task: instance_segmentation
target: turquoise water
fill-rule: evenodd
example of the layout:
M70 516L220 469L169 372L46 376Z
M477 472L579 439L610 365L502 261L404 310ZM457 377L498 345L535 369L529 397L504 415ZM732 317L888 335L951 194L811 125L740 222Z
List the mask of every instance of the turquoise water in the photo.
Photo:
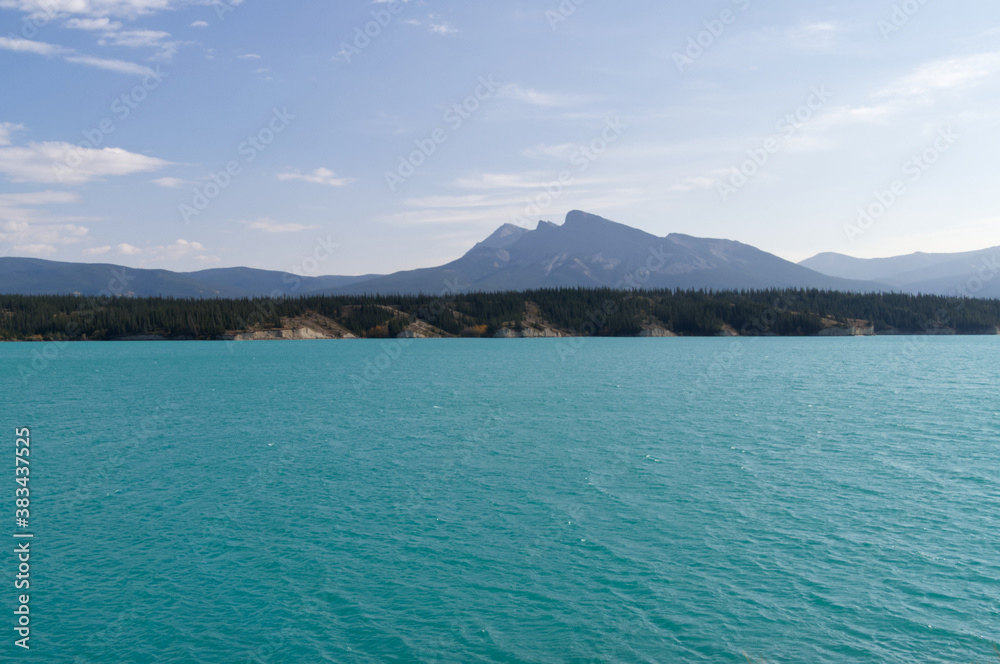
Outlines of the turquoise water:
M13 630L0 623L2 661L79 662L746 662L826 664L853 662L997 662L990 643L1000 641L1000 347L996 338L872 338L864 339L635 339L383 342L0 344L1 425L13 450L15 425L32 428L32 651L13 648ZM2 618L12 628L14 558L0 559ZM13 499L0 507L13 533Z

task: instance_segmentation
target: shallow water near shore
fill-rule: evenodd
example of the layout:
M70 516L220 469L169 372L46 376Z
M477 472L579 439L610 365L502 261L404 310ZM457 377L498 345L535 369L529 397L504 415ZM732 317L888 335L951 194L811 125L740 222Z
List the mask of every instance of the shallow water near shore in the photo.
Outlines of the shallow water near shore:
M958 663L997 661L990 642L1000 641L1000 387L1000 345L995 337L830 339L612 339L253 342L144 342L0 345L0 371L5 387L0 419L13 449L15 426L32 428L32 648L19 662L746 662L841 664L845 662ZM12 616L14 562L2 565L2 613ZM0 650L13 654L11 628Z

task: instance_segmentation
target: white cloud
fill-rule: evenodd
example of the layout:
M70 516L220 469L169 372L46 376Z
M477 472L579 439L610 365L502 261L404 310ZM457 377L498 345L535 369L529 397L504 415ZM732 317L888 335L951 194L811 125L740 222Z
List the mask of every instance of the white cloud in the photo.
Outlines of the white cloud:
M857 105L830 106L819 111L813 119L801 126L794 135L782 139L780 151L787 153L811 153L835 149L844 142L844 131L859 125L884 125L918 113L926 113L929 108L957 101L965 105L968 92L995 79L1000 72L1000 50L972 55L946 58L926 63L897 78L869 95L868 99ZM729 175L728 171L711 170L702 174L684 178L667 189L673 192L684 192L709 188ZM819 24L811 27L818 32L836 30L834 26ZM955 117L953 107L951 117Z
M459 178L454 182L455 186L464 189L493 190L502 189L534 189L541 190L554 179L552 173L542 172L530 172L528 173L487 173Z
M433 34L444 35L456 34L458 32L457 28L446 22L436 23L431 22L426 25Z
M56 252L58 247L81 242L89 231L86 227L71 222L76 219L69 217L60 217L49 214L45 206L75 203L80 199L74 192L41 191L15 194L0 194L0 244L8 245L7 251L22 255L50 255Z
M6 146L11 144L10 135L17 131L22 131L26 128L23 125L6 122L2 122L0 125L0 146Z
M252 53L248 53L246 54L242 54L238 56L241 59L245 59L252 60L259 59L262 57L258 54Z
M431 195L403 200L403 204L408 207L423 209L464 209L495 208L499 206L516 204L524 201L523 191L518 193L521 195L505 193L491 194Z
M523 87L515 83L503 85L498 94L499 97L530 105L550 108L577 105L587 103L589 99L580 95L561 93L545 92Z
M67 62L88 66L131 75L146 76L153 73L149 67L121 60L100 58L77 54L74 50L51 44L18 38L0 37L0 49L49 57L60 56Z
M901 114L931 106L945 100L947 95L967 91L994 78L1000 71L1000 52L988 52L980 54L942 59L922 65L914 71L891 82L871 95L870 103L854 106L841 106L824 109L821 115L810 123L806 133L816 133L838 127L862 123L883 123Z
M132 48L149 48L158 51L155 57L161 60L171 60L182 42L168 40L170 33L152 30L126 30L120 21L113 21L106 17L102 18L73 18L64 23L65 27L73 29L100 32L101 37L97 44L104 46L118 46Z
M112 59L107 59L88 56L66 56L64 59L68 62L107 70L119 73L141 76L151 75L152 71L149 67L125 61Z
M458 29L438 15L431 14L427 16L427 20L408 19L403 22L409 25L425 28L433 34L444 36L459 33Z
M116 148L93 149L80 147L66 142L42 142L19 146L0 147L0 173L5 174L14 182L79 184L109 176L118 176L153 171L168 166L170 162Z
M529 217L534 219L558 217L560 210L577 209L612 210L616 207L647 198L650 193L641 187L622 185L626 178L575 177L562 184L552 172L525 172L520 173L490 173L460 178L451 184L458 192L410 198L402 201L402 210L379 218L385 223L395 226L448 225L472 226L484 229L493 228L505 222L524 225ZM557 185L561 193L555 197L549 196L550 203L540 207L538 196Z
M823 50L831 46L840 28L836 24L828 22L820 22L797 27L787 31L788 38L792 45L798 48Z
M46 191L5 194L0 194L0 214L7 213L12 206L39 206L53 204L65 204L78 202L79 194L72 192L45 190Z
M0 49L17 52L30 53L47 56L57 55L68 51L61 46L20 38L0 37Z
M580 145L573 143L563 143L559 144L543 144L530 147L521 151L521 156L532 159L568 161L572 156L576 152L580 149Z
M180 178L172 177L162 177L151 180L151 182L161 187L168 188L183 188L191 184L191 182Z
M150 249L150 253L154 254L159 258L165 257L175 261L195 254L199 254L205 250L204 246L200 242L189 241L182 239L178 239L173 244L162 246L157 246Z
M85 256L94 256L103 255L108 253L112 250L112 246L105 246L101 247L93 247L84 249L81 253Z
M72 29L102 31L118 30L122 28L123 24L117 21L112 21L106 17L101 18L91 19L72 18L64 23L65 27Z
M1000 52L989 52L975 55L949 58L932 62L922 66L913 73L894 82L876 93L877 98L907 98L927 96L950 90L958 90L970 88L1000 73Z
M186 259L191 259L201 262L216 262L220 259L214 256L204 255L205 248L200 242L179 239L168 245L159 245L142 248L126 243L120 243L113 248L114 253L123 256L145 256L154 262L167 260L176 261ZM101 247L93 250L102 253L106 253L105 248Z
M145 48L157 50L155 58L164 61L168 61L176 54L181 42L168 40L170 33L151 30L121 30L121 31L108 31L98 43L103 46L109 45L133 48Z
M465 226L469 225L484 228L495 228L506 222L511 222L511 217L520 211L516 206L511 206L507 209L499 207L485 207L478 211L458 208L452 209L431 209L405 210L387 215L379 220L384 223L394 226L451 225Z
M131 18L160 11L173 9L187 3L181 0L0 0L0 8L11 9L18 9L24 12L51 17L55 15L80 15L100 17L110 16Z
M277 179L281 181L298 180L310 183L339 187L350 184L355 181L350 178L343 178L337 177L335 172L326 168L321 167L308 174L303 174L296 171L290 171L277 174Z
M570 209L599 210L611 210L637 202L648 200L649 190L637 187L610 187L603 185L598 187L581 186L568 189L565 198L541 209L527 197L510 198L505 194L464 207L460 206L461 200L450 202L443 196L436 207L422 206L433 201L416 200L406 202L413 208L390 214L379 220L394 226L447 225L493 229L505 222L524 226L526 221L534 222L540 219L554 219Z
M204 28L209 27L209 24L205 21L198 20L190 24L190 27L199 28Z
M889 103L850 107L838 107L832 108L816 121L817 126L829 126L841 124L867 123L884 121L901 109L895 104Z
M310 226L294 223L290 223L282 224L268 218L261 218L251 222L244 222L249 228L268 233L291 233L314 229L318 227L310 224Z
M212 263L220 261L218 257L204 254L205 248L200 242L179 239L169 245L151 247L144 252L155 261L161 262L166 260L175 261L190 259L203 263Z

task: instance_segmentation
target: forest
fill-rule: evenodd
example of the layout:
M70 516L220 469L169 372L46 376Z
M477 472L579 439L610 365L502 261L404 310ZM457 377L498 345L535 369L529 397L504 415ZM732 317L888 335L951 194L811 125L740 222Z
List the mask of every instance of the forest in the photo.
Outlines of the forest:
M210 340L240 332L287 328L306 317L326 321L362 338L394 338L418 322L439 336L493 337L501 329L547 328L575 336L635 336L653 327L682 336L751 335L810 336L829 328L854 326L873 327L876 333L924 334L954 331L960 334L995 333L1000 323L1000 300L900 294L861 294L814 290L705 291L701 290L620 290L575 288L493 293L474 292L443 295L312 296L295 298L213 299L0 295L0 340L111 340L151 334L171 339Z

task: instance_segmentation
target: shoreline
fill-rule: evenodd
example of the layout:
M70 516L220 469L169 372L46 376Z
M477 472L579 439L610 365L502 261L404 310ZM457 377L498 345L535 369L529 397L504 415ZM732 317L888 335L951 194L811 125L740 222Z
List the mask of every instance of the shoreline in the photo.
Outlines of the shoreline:
M30 339L0 339L0 343L96 343L119 342L127 343L142 342L226 342L323 341L383 341L454 340L458 339L475 340L490 340L593 339L714 339L791 338L835 338L916 337L983 337L1000 336L1000 330L990 330L963 332L952 329L929 331L885 331L854 334L838 329L836 333L796 334L752 334L726 333L698 335L693 334L586 335L565 333L544 335L534 334L518 334L512 330L490 336L439 336L403 335L391 337L324 336L317 334L295 334L299 330L269 330L219 336L214 338L170 337L159 335L138 335L116 338Z

